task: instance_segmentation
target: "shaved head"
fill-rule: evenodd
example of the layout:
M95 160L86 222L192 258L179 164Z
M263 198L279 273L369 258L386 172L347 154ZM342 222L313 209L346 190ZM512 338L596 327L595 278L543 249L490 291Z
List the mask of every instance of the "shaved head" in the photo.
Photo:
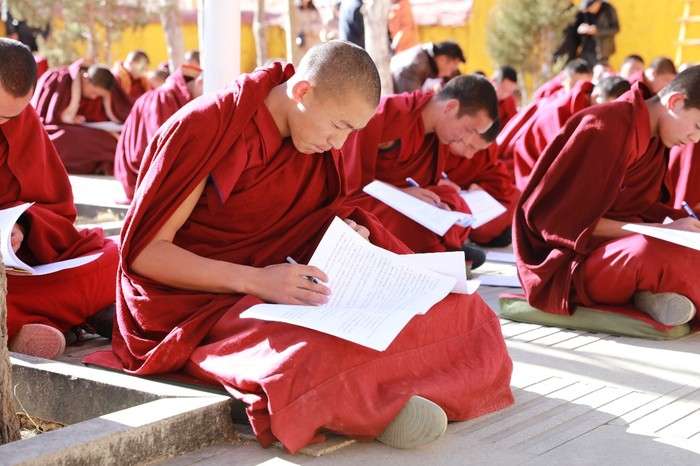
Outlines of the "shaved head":
M0 38L0 83L4 91L13 97L18 98L27 96L33 90L36 83L36 76L37 72L35 59L30 49L19 41L5 38Z
M87 73L87 77L91 83L95 86L103 89L109 91L113 89L116 84L116 80L114 76L111 71L107 68L101 65L93 65L88 68Z
M347 42L335 40L314 46L302 58L295 75L298 79L310 81L320 97L333 99L339 102L347 99L349 94L361 97L373 108L378 105L381 93L381 87L379 74L375 65L367 52L362 48Z
M686 108L691 108L700 109L700 65L696 65L688 68L676 76L676 78L667 86L658 93L659 97L662 98L667 95L675 93L680 93L685 95L684 103Z

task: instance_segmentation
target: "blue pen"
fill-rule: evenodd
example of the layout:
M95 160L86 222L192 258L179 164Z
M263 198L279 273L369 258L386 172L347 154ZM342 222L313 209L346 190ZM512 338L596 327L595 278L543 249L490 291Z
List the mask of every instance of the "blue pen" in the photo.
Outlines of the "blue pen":
M688 216L693 218L697 220L700 220L698 216L694 211L688 204L687 202L683 201L681 205L681 206Z
M305 278L315 284L319 284L321 282L315 277L309 276L305 276ZM288 256L286 259L287 262L294 265L298 265L298 264L292 257Z
M449 178L446 172L442 171L441 173L441 177L445 180L448 180L449 182Z
M409 177L408 176L405 180L411 187L420 188L420 186L413 178Z

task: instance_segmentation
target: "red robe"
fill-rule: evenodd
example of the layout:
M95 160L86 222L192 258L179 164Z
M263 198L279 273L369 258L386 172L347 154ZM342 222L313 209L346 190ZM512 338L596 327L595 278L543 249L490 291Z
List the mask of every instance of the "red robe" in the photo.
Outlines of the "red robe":
M563 82L563 71L550 80L545 83L536 90L533 96L533 101L539 100L543 98L549 97L555 94L564 88Z
M667 163L667 150L651 133L649 112L644 102L645 95L637 84L632 90L614 102L592 107L573 116L544 152L534 171L517 207L513 226L515 251L520 278L530 304L543 311L560 314L572 313L577 302L589 306L604 304L627 305L637 290L660 292L671 291L685 295L700 306L700 293L696 281L697 275L690 263L700 264L700 252L661 241L633 235L616 240L606 241L593 237L593 231L600 218L629 222L661 222L665 215L680 219L682 212L665 207L664 177Z
M261 301L254 296L185 291L155 283L134 273L129 266L175 210L202 180L208 180L204 193L176 237L175 243L205 257L258 267L284 262L286 255L306 263L333 217L350 217L369 228L374 243L403 254L409 251L371 215L356 208L343 207L339 153L308 155L299 153L288 138L283 140L263 102L273 87L290 78L294 68L277 63L240 77L227 91L195 100L188 111L178 112L160 131L145 153L142 180L122 231L122 244L117 299L118 328L112 345L120 363L129 373L143 375L180 371L222 385L245 404L252 427L262 444L268 446L275 437L294 453L314 439L321 428L358 437L374 437L383 430L410 396L419 393L442 405L451 419L471 418L512 404L509 382L511 366L495 316L478 296L450 295L424 316L415 317L385 352L378 352L319 332L287 324L239 318L240 312ZM87 360L110 365L108 354L98 353Z
M571 91L561 91L556 95L540 101L535 112L523 125L516 135L510 140L508 145L501 147L501 153L503 157L513 160L514 172L516 185L519 190L523 190L536 162L549 143L557 136L568 119L578 111L588 107L591 103L590 96L594 86L588 81L579 81Z
M469 212L467 205L455 190L449 187L437 185L449 154L448 147L439 143L436 134L425 134L420 112L433 96L433 92L415 91L416 92L385 96L377 111L366 127L350 136L343 147L344 164L348 174L347 189L353 204L373 213L381 220L384 226L415 252L440 252L461 249L469 234L469 228L453 226L441 237L376 199L361 192L363 186L375 179L403 188L409 186L405 179L410 176L421 186L434 192L454 211ZM379 150L379 144L392 141L400 141L388 150Z
M450 180L456 183L466 191L473 184L477 184L506 207L507 211L490 222L476 229L472 230L469 236L474 242L481 244L489 243L511 226L514 210L520 195L513 182L506 166L498 157L498 149L495 143L484 150L478 152L470 159L453 154L448 157L445 170Z
M34 109L29 105L21 114L0 126L0 210L28 202L36 203L26 211L20 221L25 227L25 237L17 256L31 266L74 258L99 251L103 253L100 258L81 267L41 276L28 276L8 275L8 330L10 339L18 332L22 325L30 323L41 323L53 326L64 332L82 323L93 314L114 302L115 290L115 279L118 256L116 243L105 239L101 229L77 230L74 225L76 211L67 174Z
M689 144L684 146L676 146L670 149L669 166L667 180L672 196L672 205L678 209L684 200L694 209L700 202L700 144Z
M143 155L148 144L163 123L180 108L192 99L181 70L168 77L164 84L158 88L150 91L137 100L130 113L125 123L117 145L115 159L115 176L123 185L128 201L133 198L135 188Z
M82 63L80 59L67 67L57 68L46 72L39 80L31 103L39 115L68 172L87 174L112 174L117 139L111 134L105 131L74 124L66 124L61 121L61 115L71 101L71 87L74 79L79 79ZM88 122L108 121L101 98L91 99L81 98L78 114L84 116ZM114 109L116 118L125 118L127 115L121 115Z
M43 75L48 69L48 61L45 57L38 55L35 54L34 56L37 67L37 79Z
M511 147L513 141L520 131L535 114L540 104L544 99L539 100L535 100L526 107L522 109L513 117L509 121L501 130L496 140L498 151L498 157L504 164L510 174L512 180L515 181L514 170L514 165Z
M502 128L518 113L516 98L512 95L504 99L498 100L498 108L499 122Z

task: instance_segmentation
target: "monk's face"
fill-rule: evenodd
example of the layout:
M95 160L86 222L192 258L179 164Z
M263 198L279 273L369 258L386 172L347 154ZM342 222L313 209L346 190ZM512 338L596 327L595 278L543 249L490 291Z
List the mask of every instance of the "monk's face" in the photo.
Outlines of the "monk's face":
M496 83L495 87L497 94L499 100L502 100L512 96L518 87L517 83L512 81L508 79L504 79Z
M472 159L476 153L481 151L487 148L491 143L480 137L477 138L473 138L471 142L467 145L461 142L450 144L450 149L452 153L458 155L467 159Z
M666 147L700 142L700 109L686 107L684 102L685 100L685 95L681 93L673 93L662 98L661 102L665 109L659 120L659 136Z
M648 81L649 86L651 90L655 94L659 92L665 87L672 82L676 75L671 73L657 74L652 71L651 77Z
M620 76L626 79L628 79L633 75L640 72L644 71L644 64L637 60L629 60L623 64L620 70Z
M26 96L20 97L16 97L9 93L0 85L0 125L3 124L22 113L22 112L30 102L33 92L29 92Z
M125 68L128 70L132 77L137 79L142 77L146 75L148 71L148 62L144 60L136 60L126 63L125 64Z
M449 99L444 105L442 113L435 123L435 132L440 143L449 145L455 148L457 153L468 151L470 146L478 145L478 141L481 140L481 135L490 128L493 122L486 111L482 110L470 115L469 113L459 116L459 102L454 99Z
M369 104L361 91L345 93L341 102L333 97L320 95L309 81L300 81L293 85L292 94L295 109L289 114L288 120L290 136L296 149L305 154L323 153L333 148L340 149L350 134L355 131L365 127L377 108Z
M442 78L448 78L454 76L457 71L460 64L460 60L443 55L436 55L435 60L438 70L438 76Z
M85 78L82 83L81 91L82 93L82 97L89 99L94 99L99 97L103 98L107 97L110 93L107 89L94 85L89 79Z

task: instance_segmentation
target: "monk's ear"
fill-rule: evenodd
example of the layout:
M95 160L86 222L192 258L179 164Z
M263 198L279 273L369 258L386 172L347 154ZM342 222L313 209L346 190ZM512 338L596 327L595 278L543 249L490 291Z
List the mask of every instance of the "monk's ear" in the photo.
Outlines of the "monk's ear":
M672 112L677 113L681 111L685 106L686 96L684 93L676 92L671 93L671 94L664 96L663 101L665 107Z
M300 80L293 84L290 97L297 103L302 103L305 96L311 92L312 88L312 84L308 81L304 80Z
M444 109L444 113L449 116L452 117L456 116L458 112L459 108L459 101L455 99L449 99L445 102Z

